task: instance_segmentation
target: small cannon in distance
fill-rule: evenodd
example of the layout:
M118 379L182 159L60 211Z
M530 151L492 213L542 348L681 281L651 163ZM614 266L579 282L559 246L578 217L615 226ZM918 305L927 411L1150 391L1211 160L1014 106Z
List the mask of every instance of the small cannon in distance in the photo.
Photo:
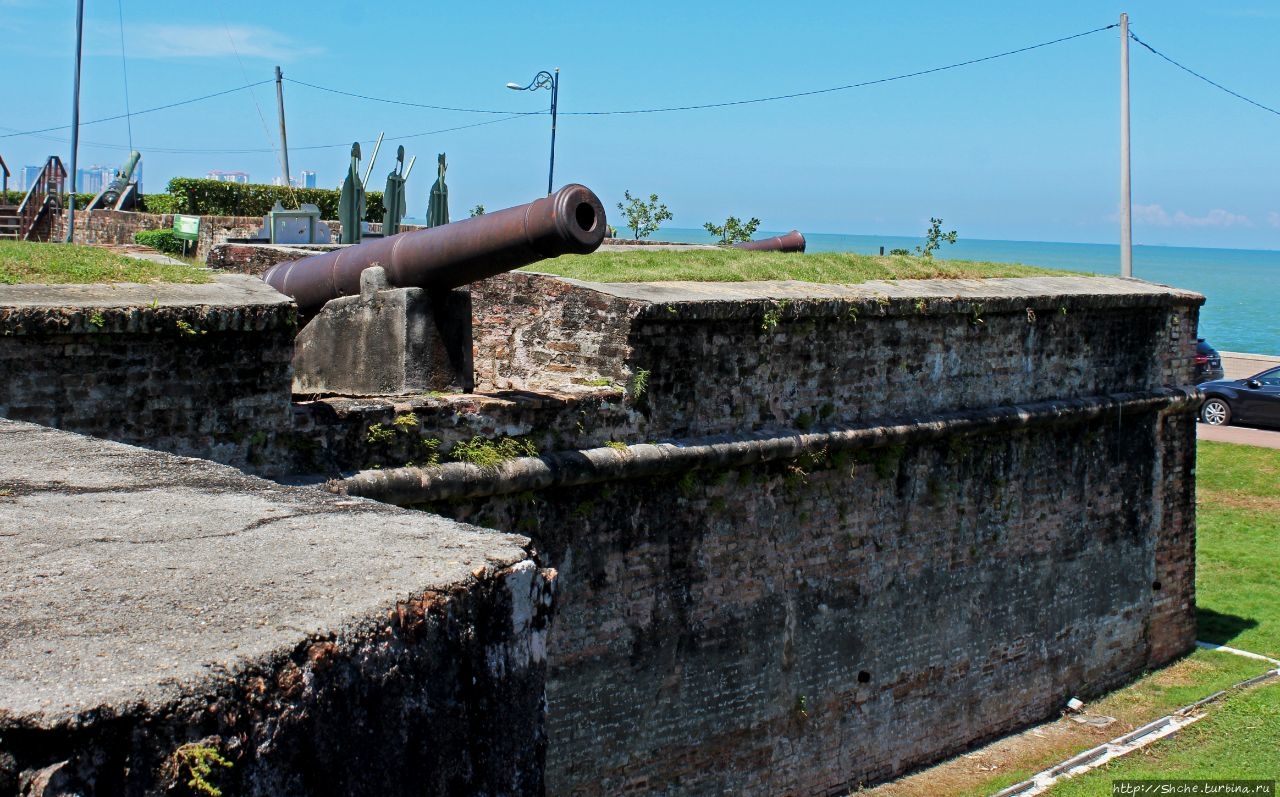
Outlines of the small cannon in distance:
M797 229L783 235L757 240L742 242L733 244L731 248L753 251L805 252L806 246L806 241L803 235Z
M522 205L428 229L412 231L276 265L264 274L263 279L278 291L294 299L302 316L312 316L331 299L360 294L360 273L374 265L382 267L391 286L448 290L562 254L589 254L600 246L608 230L604 206L594 192L579 184L569 184L550 196Z
M86 210L103 209L127 210L135 208L138 199L137 186L134 175L142 154L134 150L113 179L92 199Z

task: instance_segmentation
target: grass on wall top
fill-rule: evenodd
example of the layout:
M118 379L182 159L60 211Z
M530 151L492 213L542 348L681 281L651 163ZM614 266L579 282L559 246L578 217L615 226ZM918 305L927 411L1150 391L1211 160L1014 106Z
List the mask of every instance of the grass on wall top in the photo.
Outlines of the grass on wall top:
M86 284L127 282L206 283L212 281L207 272L191 266L160 263L125 256L104 249L80 245L14 241L0 241L0 284L40 283L45 284Z
M739 282L773 280L795 280L827 284L867 282L872 280L1017 277L1076 274L1072 272L1015 264L918 258L914 256L881 256L846 253L816 253L808 254L709 249L670 250L635 247L636 251L601 251L588 255L567 255L532 264L528 270L595 282L700 281L715 282Z

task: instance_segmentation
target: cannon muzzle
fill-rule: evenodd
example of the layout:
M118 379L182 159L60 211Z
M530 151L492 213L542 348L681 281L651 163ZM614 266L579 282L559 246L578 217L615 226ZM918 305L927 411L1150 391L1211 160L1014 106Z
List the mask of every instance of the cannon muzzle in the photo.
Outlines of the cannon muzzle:
M608 230L605 211L600 199L587 187L571 183L550 196L522 205L428 229L407 232L278 265L265 272L263 279L278 291L295 299L303 316L313 314L331 299L360 293L360 273L372 265L382 266L392 287L450 289L562 254L587 254L597 250Z
M794 230L783 235L764 239L749 241L733 244L733 248L754 251L804 252L806 248L806 242L804 237L798 230Z

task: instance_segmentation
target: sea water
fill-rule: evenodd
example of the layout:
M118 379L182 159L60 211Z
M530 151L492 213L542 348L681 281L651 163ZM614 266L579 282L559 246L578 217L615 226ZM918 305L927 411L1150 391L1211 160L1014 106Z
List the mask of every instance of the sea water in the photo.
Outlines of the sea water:
M1200 314L1199 334L1218 350L1280 355L1280 251L1135 245L1133 252L1133 276L1143 280L1195 291L1207 297ZM1105 275L1119 275L1119 245L968 239L961 238L955 245L943 244L935 258L1015 263ZM898 248L912 250L924 242L921 238L887 236L805 233L808 252L851 252L870 255ZM711 236L704 230L662 228L651 239L685 243L713 243ZM778 232L757 232L756 238L782 234Z

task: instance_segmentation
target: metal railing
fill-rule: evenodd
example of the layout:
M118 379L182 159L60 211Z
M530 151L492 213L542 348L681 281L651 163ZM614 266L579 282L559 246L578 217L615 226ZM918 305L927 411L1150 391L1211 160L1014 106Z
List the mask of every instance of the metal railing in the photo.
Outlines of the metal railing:
M18 236L20 240L30 240L32 233L47 211L60 207L60 199L64 192L67 172L59 157L55 155L49 157L16 212L19 220Z

